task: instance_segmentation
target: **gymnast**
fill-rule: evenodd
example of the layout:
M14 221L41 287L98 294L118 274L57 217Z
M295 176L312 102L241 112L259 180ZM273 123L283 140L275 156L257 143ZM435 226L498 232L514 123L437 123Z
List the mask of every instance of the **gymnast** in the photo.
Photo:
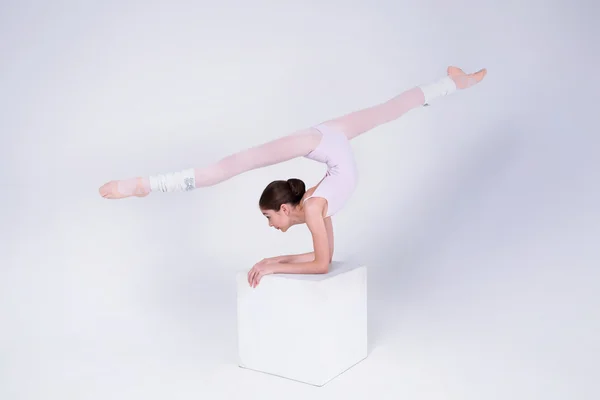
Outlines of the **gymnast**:
M302 157L326 164L327 169L324 177L314 186L307 190L304 182L300 179L276 180L268 184L259 198L258 206L270 226L284 233L293 225L306 224L312 235L314 251L302 254L278 256L264 259L253 266L248 273L248 282L251 287L256 287L264 275L279 273L316 274L327 273L333 256L334 244L333 228L331 217L340 211L353 193L357 183L357 170L350 143L352 139L380 125L397 119L412 109L428 105L435 99L479 83L488 72L485 68L469 75L457 67L449 66L445 76L431 82L410 88L385 102L332 119L228 156L211 165L183 170L179 172L107 182L99 188L100 195L107 199L120 199L133 196L144 197L153 192L191 191L197 188L212 186L248 171Z

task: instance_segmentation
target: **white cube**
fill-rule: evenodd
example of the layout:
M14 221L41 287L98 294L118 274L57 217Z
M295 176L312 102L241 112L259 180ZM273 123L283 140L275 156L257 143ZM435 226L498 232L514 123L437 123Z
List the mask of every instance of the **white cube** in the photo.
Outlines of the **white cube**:
M275 274L264 276L256 288L249 287L246 270L237 274L237 301L238 363L240 367L262 372L314 385L321 386L367 357L368 348L367 331L367 266L352 263L332 262L328 274Z

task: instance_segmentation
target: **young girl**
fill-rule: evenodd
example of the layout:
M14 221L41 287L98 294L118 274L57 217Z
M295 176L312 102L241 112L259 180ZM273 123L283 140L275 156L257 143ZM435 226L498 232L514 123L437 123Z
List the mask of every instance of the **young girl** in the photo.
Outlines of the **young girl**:
M293 225L305 223L312 234L314 251L309 253L268 258L254 265L248 273L248 283L255 288L264 275L280 273L318 274L327 272L332 259L334 243L331 217L341 210L354 191L357 181L357 171L349 140L382 124L395 120L410 110L428 104L436 98L447 95L459 89L468 88L481 81L487 73L486 68L470 74L451 66L444 77L427 84L416 86L383 103L336 118L228 156L214 164L199 168L190 168L179 172L109 182L100 187L99 191L102 197L109 199L119 199L132 196L143 197L152 192L190 191L197 188L215 185L244 172L301 157L305 157L327 165L327 172L322 180L307 190L303 181L297 178L273 181L265 188L259 200L259 208L272 227L285 233Z

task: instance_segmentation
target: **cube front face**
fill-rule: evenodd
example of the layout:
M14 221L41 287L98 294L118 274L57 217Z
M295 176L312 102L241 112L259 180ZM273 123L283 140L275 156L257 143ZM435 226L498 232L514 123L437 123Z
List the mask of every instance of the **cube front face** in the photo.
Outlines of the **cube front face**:
M322 366L323 376L329 379L333 378L360 361L367 356L368 343L367 330L367 267L360 267L336 276L330 280L324 281L323 291L327 294L320 306L324 308L324 318L320 321L321 339L322 347L321 352L324 362Z
M264 277L257 288L249 287L245 273L238 274L237 281L238 300L237 307L239 366L320 386L360 361L367 356L367 293L366 288L367 268L360 266L322 280L305 280L302 276L281 278L273 275Z

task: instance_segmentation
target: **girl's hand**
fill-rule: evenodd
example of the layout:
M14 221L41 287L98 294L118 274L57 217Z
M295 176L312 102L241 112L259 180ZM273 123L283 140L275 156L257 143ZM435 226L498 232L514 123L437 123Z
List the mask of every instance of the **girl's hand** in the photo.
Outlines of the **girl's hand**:
M262 260L253 266L252 268L248 273L248 282L251 287L256 287L260 281L263 276L275 273L273 265L279 263L278 256L273 258L267 258Z

